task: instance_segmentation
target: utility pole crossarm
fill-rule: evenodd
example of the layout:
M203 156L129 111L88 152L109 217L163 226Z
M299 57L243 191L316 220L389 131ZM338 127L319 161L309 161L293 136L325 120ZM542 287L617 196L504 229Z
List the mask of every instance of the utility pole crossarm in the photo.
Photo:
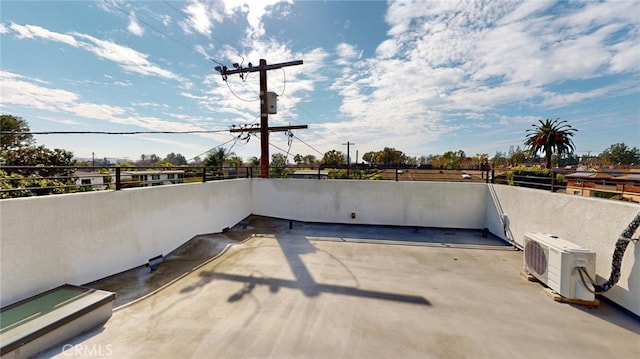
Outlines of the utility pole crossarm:
M278 126L268 127L268 131L273 132L285 132L289 130L298 129L307 129L309 125L294 125L290 126ZM230 129L230 133L247 132L252 133L261 131L261 127L251 127L247 128L234 128Z
M299 65L303 65L303 60L297 60L293 61L275 64L264 65L248 67L244 67L231 70L225 67L221 68L222 69L218 71L223 75L229 75L241 73L251 72L255 72L263 70L267 71L269 70L276 69L284 67Z

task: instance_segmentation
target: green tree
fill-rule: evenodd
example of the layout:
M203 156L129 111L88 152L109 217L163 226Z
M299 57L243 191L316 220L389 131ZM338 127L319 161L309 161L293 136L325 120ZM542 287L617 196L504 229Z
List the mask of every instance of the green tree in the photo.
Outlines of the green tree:
M406 162L407 156L401 151L394 148L386 147L381 151L376 154L376 162L386 164L402 164Z
M601 153L600 157L605 161L612 164L631 165L640 163L640 151L637 147L630 148L624 143L617 143L610 146Z
M520 147L519 145L514 151L512 146L511 149L510 147L508 158L508 162L513 165L517 165L521 164L525 162L527 158L526 154Z
M234 153L231 153L226 160L226 163L231 166L238 167L242 166L243 164L242 158L238 156Z
M249 160L249 165L252 167L256 167L260 166L260 159L255 156L252 156Z
M297 166L299 166L303 164L304 162L304 156L300 155L301 154L296 154L293 159Z
M345 155L343 152L335 150L331 150L331 151L326 152L323 157L322 163L326 165L335 165L344 164L345 162Z
M558 118L554 120L546 119L545 121L539 120L537 124L532 124L532 128L528 129L525 142L531 155L535 155L539 152L544 153L546 166L551 170L552 162L552 154L555 153L561 155L566 152L571 152L575 150L572 137L577 130L570 125L564 120L560 121Z
M169 167L173 167L174 165L174 164L168 161L164 160L161 160L156 162L152 165L155 167L162 167L164 168Z
M1 151L6 166L18 166L22 167L33 166L43 167L36 169L15 169L10 172L19 173L26 176L32 175L45 177L62 176L70 176L73 171L72 169L59 169L54 167L69 166L73 166L73 153L62 149L49 149L44 146L25 146L14 149Z
M283 154L277 153L272 155L272 158L270 166L270 176L273 177L280 178L285 176L286 172L285 173L287 162L287 157Z
M314 166L317 164L317 160L315 156L313 155L305 155L303 159L303 164L306 165L310 166Z
M185 157L181 154L180 153L176 154L172 152L166 156L164 160L164 161L174 165L180 166L181 165L187 165L187 161Z
M362 157L363 161L367 162L369 165L373 165L375 162L376 156L376 152L372 151L370 151L365 153L364 153Z
M218 167L222 166L226 157L225 149L221 147L220 147L216 150L208 153L203 161L205 166L210 167Z
M35 146L32 136L29 132L29 127L26 121L21 118L10 115L2 115L0 119L2 131L12 132L8 134L1 133L0 139L2 144L0 148L0 163L7 166L30 167L38 168L28 168L12 169L2 173L2 188L18 190L4 193L1 198L51 194L73 191L70 186L75 183L74 172L72 168L58 168L71 166L74 164L72 152L62 149L50 149L43 146Z
M496 166L503 166L507 164L507 158L505 153L504 152L496 151L495 155L491 158L491 162Z
M128 168L134 168L136 167L134 163L125 161L121 162L120 162L114 165L115 167Z
M15 189L3 194L0 198L19 197L62 193L73 191L70 186L74 185L73 168L58 168L62 166L73 166L73 153L62 149L49 149L44 146L23 146L8 150L0 150L0 161L9 166L37 166L37 168L30 168L12 169L8 172L2 172L2 188Z
M4 115L0 115L0 131L2 132L0 135L0 149L9 149L32 145L34 142L32 134L30 133L30 129L26 120L16 116L3 114Z
M557 163L559 167L571 166L580 164L579 163L579 157L572 152L567 152L569 153L565 153L560 156L558 154L554 154L553 157L552 162Z
M466 155L464 151L459 150L457 151L446 151L443 155L439 157L439 161L444 168L451 169L455 169L460 168L462 161L466 159Z
M136 161L135 165L139 167L149 167L154 166L158 161L159 163L162 159L160 157L155 154L148 155L144 154L140 155L140 160Z

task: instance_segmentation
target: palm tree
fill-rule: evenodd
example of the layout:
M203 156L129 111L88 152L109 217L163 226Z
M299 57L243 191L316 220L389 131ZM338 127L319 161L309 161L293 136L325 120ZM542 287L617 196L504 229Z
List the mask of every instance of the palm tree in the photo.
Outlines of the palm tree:
M570 125L564 120L560 121L559 118L554 120L546 119L545 121L539 120L537 124L533 124L531 128L527 130L525 144L532 155L534 155L541 151L545 154L547 168L551 170L551 159L554 152L558 154L559 156L566 152L570 152L574 151L574 145L571 138L577 130Z

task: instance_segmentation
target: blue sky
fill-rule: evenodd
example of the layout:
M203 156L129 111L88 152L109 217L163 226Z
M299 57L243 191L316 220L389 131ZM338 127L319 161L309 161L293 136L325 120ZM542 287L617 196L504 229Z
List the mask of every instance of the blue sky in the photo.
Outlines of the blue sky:
M268 72L268 87L278 96L278 114L268 117L271 126L308 124L309 129L293 131L293 139L280 132L270 134L270 152L321 156L331 149L347 152L343 142L352 141L351 156L392 146L414 157L461 149L468 154L505 152L512 146L522 145L526 129L539 119L562 118L579 130L574 137L577 154L598 153L617 141L640 148L640 1L577 2L571 1L276 1L122 1L102 1L0 1L0 112L25 117L33 131L221 131L199 134L92 135L36 135L37 144L70 150L78 157L126 157L134 161L144 154L182 153L188 160L220 145L246 159L260 154L260 139L237 140L229 127L259 123L258 72L252 73L244 81L236 74L224 82L211 59L231 67L232 62L257 64L262 57L270 64L303 59L305 64Z

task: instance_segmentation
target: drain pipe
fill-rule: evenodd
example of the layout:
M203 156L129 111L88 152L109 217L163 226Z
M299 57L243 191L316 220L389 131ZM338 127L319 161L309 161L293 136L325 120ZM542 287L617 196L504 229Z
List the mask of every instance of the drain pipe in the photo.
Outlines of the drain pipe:
M592 278L589 278L593 284L594 292L599 293L606 292L612 288L617 283L620 278L620 273L623 256L630 241L638 242L638 238L633 239L632 237L640 225L640 214L639 212L626 229L622 232L617 241L613 256L610 278L604 283L600 285L596 284ZM579 267L579 273L581 276L587 272L583 268Z

